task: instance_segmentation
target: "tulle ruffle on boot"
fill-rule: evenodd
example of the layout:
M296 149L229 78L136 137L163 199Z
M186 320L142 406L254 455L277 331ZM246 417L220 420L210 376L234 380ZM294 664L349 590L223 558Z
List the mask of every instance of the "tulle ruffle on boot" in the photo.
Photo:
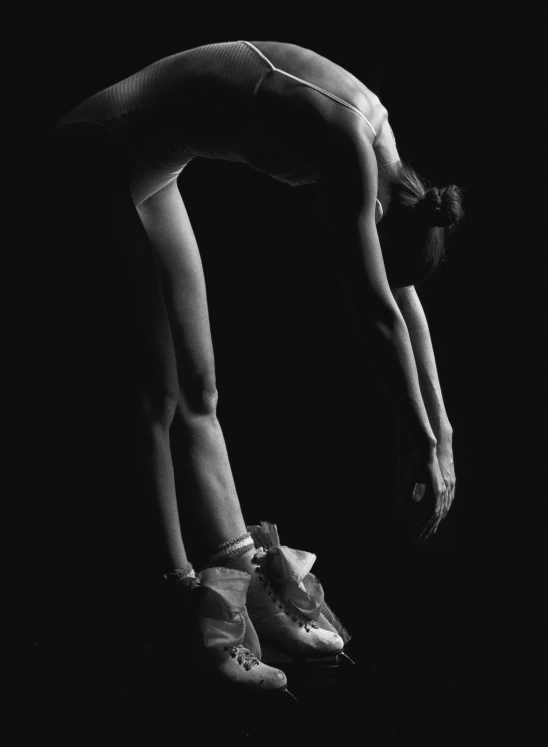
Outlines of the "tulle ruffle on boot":
M322 586L316 576L310 572L316 558L314 554L281 545L276 525L261 521L261 525L247 527L256 547L242 557L229 563L229 567L245 571L251 575L246 602L247 610L260 640L264 661L323 660L337 657L350 639L350 635L326 603Z

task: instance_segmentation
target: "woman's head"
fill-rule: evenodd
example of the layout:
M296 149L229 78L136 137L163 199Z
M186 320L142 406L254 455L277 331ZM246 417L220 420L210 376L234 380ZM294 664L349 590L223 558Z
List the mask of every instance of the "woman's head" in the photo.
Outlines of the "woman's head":
M461 190L453 184L440 189L429 186L410 166L397 162L386 175L388 192L390 197L389 208L377 227L389 284L392 288L413 285L425 280L433 274L445 257L445 239L455 228L464 216Z

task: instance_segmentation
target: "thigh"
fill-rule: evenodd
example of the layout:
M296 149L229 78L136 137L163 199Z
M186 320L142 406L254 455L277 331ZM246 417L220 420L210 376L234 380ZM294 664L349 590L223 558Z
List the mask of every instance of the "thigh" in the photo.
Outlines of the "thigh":
M159 262L167 310L169 315L178 364L179 378L183 391L191 398L215 393L215 368L205 281L201 259L195 236L184 204L175 180L140 206L138 210Z
M55 278L52 298L56 304L56 289L63 300L58 307L58 316L70 333L68 350L78 350L86 359L86 365L106 376L124 374L127 385L138 386L140 396L162 392L176 394L178 388L174 351L156 258L131 197L129 187L132 167L131 152L118 137L104 128L93 125L68 125L66 131L54 136L50 151L48 184L51 248L57 256L51 259L61 265L61 273Z

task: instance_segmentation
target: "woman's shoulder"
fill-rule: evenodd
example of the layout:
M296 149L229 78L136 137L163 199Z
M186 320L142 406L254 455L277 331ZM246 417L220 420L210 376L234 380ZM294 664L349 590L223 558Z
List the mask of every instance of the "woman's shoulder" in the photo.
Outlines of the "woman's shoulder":
M334 60L308 48L291 43L268 41L251 42L276 68L322 88L342 98L346 94L351 97L357 97L362 99L362 104L372 112L380 103L378 96L368 88L366 84L351 72L340 65Z
M383 120L382 106L377 96L363 83L351 73L330 59L312 50L294 44L281 42L252 42L277 70L288 75L267 75L263 80L258 92L261 107L269 110L270 115L283 117L283 113L297 114L297 118L312 124L314 120L329 124L348 119L349 128L365 129L368 139L373 140L374 122ZM352 113L351 109L357 109L362 115L361 119L356 112ZM319 95L315 87L329 95ZM341 105L341 100L351 106L347 107Z

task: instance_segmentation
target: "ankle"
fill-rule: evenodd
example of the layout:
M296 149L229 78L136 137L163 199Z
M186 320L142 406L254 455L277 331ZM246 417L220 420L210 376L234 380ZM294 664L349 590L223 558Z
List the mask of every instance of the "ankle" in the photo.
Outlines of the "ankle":
M168 584L178 584L186 580L195 579L196 575L191 563L187 562L184 566L165 573L162 577Z

